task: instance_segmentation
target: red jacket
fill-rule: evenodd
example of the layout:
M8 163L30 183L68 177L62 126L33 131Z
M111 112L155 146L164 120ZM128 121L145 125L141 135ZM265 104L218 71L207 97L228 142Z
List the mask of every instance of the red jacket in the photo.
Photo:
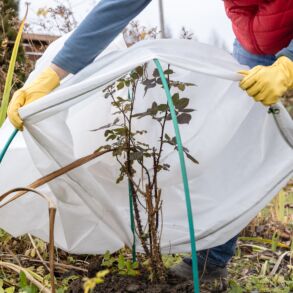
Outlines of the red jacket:
M256 54L266 54L271 55L275 54L282 49L288 46L293 37L293 0L224 0L226 12L232 22L233 30L238 40L245 49L251 53Z

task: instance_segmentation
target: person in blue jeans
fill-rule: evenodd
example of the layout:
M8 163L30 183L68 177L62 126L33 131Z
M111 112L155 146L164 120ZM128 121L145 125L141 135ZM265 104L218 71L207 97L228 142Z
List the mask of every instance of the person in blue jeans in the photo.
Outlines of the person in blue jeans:
M225 8L228 16L232 22L234 32L239 42L235 40L233 55L241 64L247 65L253 69L239 72L244 76L239 86L244 90L256 101L266 106L276 103L287 90L293 88L293 1L283 0L224 0ZM70 73L75 74L93 61L125 27L137 15L149 4L152 0L102 0L94 8L68 39L53 60L51 65L42 72L34 81L15 92L8 108L7 115L13 125L18 129L23 130L23 122L17 112L20 108L46 95L59 85L61 80ZM235 251L237 235L224 244L210 249L198 252L199 273L209 278L226 277L227 273L226 266ZM192 279L191 259L187 258L171 270L177 274Z

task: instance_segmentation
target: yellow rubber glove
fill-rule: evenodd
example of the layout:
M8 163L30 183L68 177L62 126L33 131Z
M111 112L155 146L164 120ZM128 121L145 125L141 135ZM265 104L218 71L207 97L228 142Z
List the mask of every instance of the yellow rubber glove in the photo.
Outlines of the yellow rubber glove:
M246 90L249 96L253 97L255 101L261 102L266 106L268 106L277 103L280 97L281 97L289 90L293 88L293 63L288 57L282 56L277 59L273 65L269 66L257 66L249 70L242 70L238 72L244 76L240 83L240 87L244 90Z
M60 84L60 79L56 72L52 68L48 67L31 83L26 85L20 89L15 92L11 100L7 111L7 115L12 124L19 130L23 130L23 122L20 117L18 111L20 108L48 94L49 93Z

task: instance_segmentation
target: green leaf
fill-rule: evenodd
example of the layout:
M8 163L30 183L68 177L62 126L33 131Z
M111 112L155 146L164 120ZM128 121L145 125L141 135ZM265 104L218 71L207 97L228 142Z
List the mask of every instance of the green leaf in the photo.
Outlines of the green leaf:
M244 292L242 288L235 282L237 281L231 280L229 281L229 285L231 289L230 288L229 293L242 293Z
M173 138L170 138L170 136L166 134L165 135L166 142L170 144L171 145L177 145L176 139L175 135Z
M119 128L113 129L114 132L119 135L125 135L129 132L128 131L127 127L121 127L123 128Z
M130 77L134 80L135 80L139 79L139 75L135 72L132 72L130 75Z
M130 269L127 273L127 275L134 277L139 275L140 274L139 271Z
M126 104L123 108L123 110L125 113L130 111L132 106L131 103Z
M196 110L194 109L189 108L187 109L180 109L180 112L189 113L193 112Z
M177 107L175 107L179 110L182 110L187 107L189 103L189 99L187 98L183 98L179 99L179 100L177 104Z
M168 105L166 104L162 104L158 105L158 111L162 112L166 112L168 109Z
M118 96L117 99L119 102L124 103L125 102L129 102L129 100L127 99L121 98L123 97Z
M162 81L160 77L156 79L156 84L162 85Z
M103 259L107 260L110 259L111 255L109 250L107 250L104 255L103 258Z
M140 76L144 75L143 74L143 67L142 66L138 66L136 69L137 74Z
M110 252L107 250L103 256L103 260L101 266L105 267L110 268L114 265L113 264L116 260L115 258L111 256Z
M149 114L146 110L146 112L133 114L132 117L138 117L136 118L140 119L148 115Z
M198 164L199 164L199 163L194 157L189 154L190 153L185 152L186 155L188 159L190 159L193 163Z
M164 71L164 74L169 75L173 74L175 72L171 69L168 69Z
M119 108L121 104L122 103L118 101L115 101L111 102L112 105L118 108Z
M185 82L185 84L184 82L185 86L196 86L196 84L192 83Z
M171 140L170 136L166 133L165 134L165 139L167 140Z
M122 172L116 180L116 184L118 184L123 181L124 177L124 173L123 175Z
M108 270L102 270L104 271L100 271L96 273L96 277L99 278L103 278L111 272Z
M26 12L26 13L20 25L20 26L14 45L10 61L6 79L4 89L1 106L0 109L0 128L1 128L5 120L8 106L9 102L10 92L11 94L12 83L15 65L17 57L19 47L24 26L28 11L28 6Z
M125 268L125 260L123 255L121 253L118 258L118 269L121 270Z
M179 99L179 93L175 93L174 95L173 93L172 100L175 108L179 107L178 106L180 97Z
M181 114L177 116L178 123L181 124L189 124L190 121L192 117L190 114L186 113L181 113Z
M145 96L148 90L148 89L153 88L156 86L156 80L155 78L153 79L146 79L142 81L142 84L145 85L144 90L144 96Z
M277 246L278 248L279 236L277 232L274 232L273 236L272 237L271 250L274 252L276 252Z
M106 137L111 134L113 134L113 131L111 130L106 130L104 133L105 138Z
M186 87L184 83L180 83L178 86L178 89L182 91L184 91Z
M117 86L117 90L120 90L124 88L124 83L125 82L121 81L117 84L116 88Z
M158 112L158 106L156 102L153 102L151 108L147 109L147 115L155 116Z
M21 271L19 274L19 278L20 284L19 282L20 288L25 288L27 285L27 279L25 273Z
M174 95L173 93L172 99L173 103L176 102L180 101L179 100L179 93L175 93Z
M112 140L116 139L117 136L113 134L111 135L109 135L106 139L106 141Z
M76 275L71 275L67 277L62 279L62 285L67 286L69 285L69 283L80 278L80 276Z
M274 201L274 207L277 218L279 222L286 224L285 205L286 207L286 194L284 190L282 189L278 194Z
M154 78L152 79L146 79L142 81L142 84L146 86L148 86L154 84L155 86L155 83L156 79Z
M275 239L265 239L261 237L239 237L239 240L246 241L252 241L261 243L265 243L278 246L279 247L289 249L289 245L280 242L276 242ZM275 235L274 235L273 238L277 236ZM275 242L277 243L274 243Z
M173 145L177 145L177 143L176 136L174 136L171 140L171 141Z
M159 77L160 75L158 69L156 69L158 68L154 69L153 74L154 77Z

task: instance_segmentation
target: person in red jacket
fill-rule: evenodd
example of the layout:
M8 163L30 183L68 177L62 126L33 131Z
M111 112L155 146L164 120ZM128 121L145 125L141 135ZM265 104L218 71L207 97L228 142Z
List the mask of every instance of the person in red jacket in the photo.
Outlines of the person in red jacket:
M293 0L225 0L224 3L227 15L231 20L236 39L234 43L233 54L240 64L248 65L252 70L239 71L245 76L240 83L241 88L247 91L248 95L267 106L274 104L288 90L293 88ZM226 265L234 254L237 240L236 236L224 244L210 249L198 252L198 257L199 271L204 280L211 280L217 278L225 278L227 275ZM191 258L185 258L181 263L171 269L172 272L182 277L192 278L191 262Z
M293 88L293 0L224 0L227 15L231 19L236 38L233 55L241 64L245 64L253 69L241 72L245 76L240 83L241 87L256 100L267 106L276 103L281 96L289 89ZM23 129L23 122L18 113L19 108L32 102L47 94L59 85L61 79L69 73L76 73L93 61L125 26L133 18L149 4L152 0L101 0L65 43L63 47L53 60L51 65L47 68L31 83L26 85L15 93L9 105L8 116L13 125L19 129ZM202 276L204 271L207 279L226 277L227 273L226 266L234 253L236 244L237 236L224 244L207 250L198 252L199 271ZM192 278L191 260L188 258L171 270L182 277Z
M246 51L247 51L254 55L271 55L275 56L278 52L287 47L293 38L293 4L292 0L226 0L224 3L227 16L231 19L233 30L237 39Z

